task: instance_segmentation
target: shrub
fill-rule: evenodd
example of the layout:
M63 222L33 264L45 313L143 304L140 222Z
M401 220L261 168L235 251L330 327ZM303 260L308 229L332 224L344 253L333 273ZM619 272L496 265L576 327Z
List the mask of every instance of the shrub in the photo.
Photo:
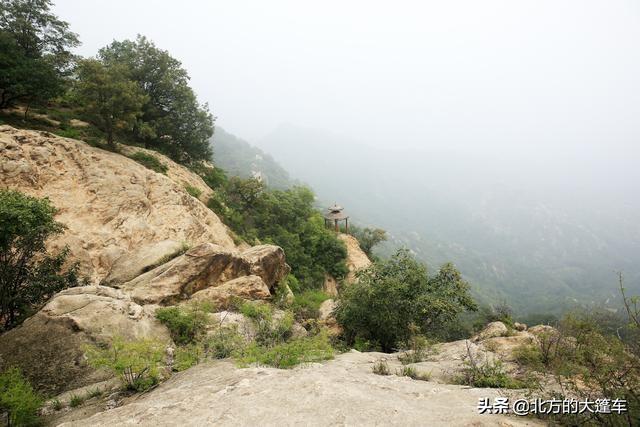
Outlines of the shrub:
M243 349L245 344L243 338L238 333L236 327L220 326L209 338L205 344L206 354L216 359L222 359L230 357Z
M331 297L321 290L313 290L309 289L295 295L292 309L294 312L297 319L302 319L319 318L319 308L323 302Z
M460 375L457 379L458 383L480 388L521 388L526 387L524 383L508 375L505 371L502 362L498 360L490 361L488 359L482 362L465 361L465 366L461 371Z
M75 264L63 274L61 272L68 253L66 248L56 255L50 255L45 246L47 239L62 232L65 226L54 220L56 210L47 199L34 198L13 190L0 190L0 251L3 255L0 259L0 330L7 330L16 326L38 306L47 300L57 292L65 288L78 285L77 268Z
M62 402L58 399L57 398L52 401L51 406L55 411L58 411L62 409L63 407L63 406Z
M194 343L183 346L177 348L175 354L175 358L173 368L176 371L182 371L194 366L200 362L204 355L204 350L202 345L198 343Z
M256 364L270 366L282 369L291 368L302 363L308 363L317 362L333 358L333 349L326 333L321 333L315 336L296 339L269 347L260 346L256 343L251 344L238 355L238 361L242 367L251 364Z
M374 374L381 375L391 375L391 373L388 364L385 360L380 360L374 364L372 370Z
M403 345L406 351L398 356L399 361L403 364L419 363L426 359L431 350L431 344L428 339L423 336L418 334L418 328L412 324L409 327L411 335L407 342Z
M193 343L204 334L208 321L207 313L200 306L184 307L175 307L158 308L156 311L156 318L168 328L175 343L179 345Z
M358 336L364 340L380 343L383 351L391 351L400 344L407 341L418 332L427 335L436 331L464 310L475 310L476 306L469 293L469 285L461 277L460 273L450 264L444 265L435 276L428 276L425 267L414 259L407 250L399 250L391 259L376 262L366 269L358 273L359 281L344 290L337 301L336 318L343 327L347 341L352 344Z
M74 408L79 406L83 403L85 399L82 397L78 395L73 394L70 398L69 405L70 407Z
M431 375L428 373L421 373L417 372L415 368L406 366L405 365L398 373L399 376L406 376L414 380L417 380L428 381L431 379Z
M163 364L165 351L165 344L159 341L149 340L125 341L120 337L114 337L112 344L105 348L90 345L84 348L90 365L97 368L106 368L119 376L128 390L144 391L157 384L160 378L160 368Z
M25 426L38 424L37 412L43 402L41 398L37 395L30 384L23 376L21 372L18 368L10 368L0 374L0 410L8 412L9 425L25 425Z
M197 199L199 199L200 195L202 194L202 190L188 184L185 184L184 188L191 196Z
M137 151L137 152L129 156L132 159L141 164L147 168L159 173L166 174L168 167L163 163L155 156L141 151Z
M100 397L103 393L103 391L96 387L88 392L87 397L89 398L93 398Z
M81 137L81 133L79 130L72 128L69 128L65 129L61 129L54 132L57 135L65 138L78 139Z

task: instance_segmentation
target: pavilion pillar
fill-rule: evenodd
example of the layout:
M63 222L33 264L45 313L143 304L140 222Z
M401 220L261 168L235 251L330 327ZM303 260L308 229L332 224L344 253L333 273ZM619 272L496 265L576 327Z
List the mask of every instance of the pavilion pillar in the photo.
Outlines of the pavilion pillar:
M337 232L339 231L338 220L336 219L334 220L335 226L335 231Z

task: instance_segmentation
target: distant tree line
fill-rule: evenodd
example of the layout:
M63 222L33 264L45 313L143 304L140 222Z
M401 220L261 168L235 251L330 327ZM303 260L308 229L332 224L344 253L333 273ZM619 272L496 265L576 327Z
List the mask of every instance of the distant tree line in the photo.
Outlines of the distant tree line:
M53 102L71 107L82 117L100 130L111 148L115 147L114 139L118 135L121 142L136 144L162 152L181 163L191 163L202 160L210 160L212 154L209 142L214 130L214 119L206 104L200 104L189 84L189 75L178 60L143 36L138 36L136 40L115 41L100 50L95 58L81 58L73 55L70 50L80 44L78 36L69 30L69 25L51 13L51 0L5 0L0 5L0 111L19 105L25 107L25 117L31 106L41 106Z

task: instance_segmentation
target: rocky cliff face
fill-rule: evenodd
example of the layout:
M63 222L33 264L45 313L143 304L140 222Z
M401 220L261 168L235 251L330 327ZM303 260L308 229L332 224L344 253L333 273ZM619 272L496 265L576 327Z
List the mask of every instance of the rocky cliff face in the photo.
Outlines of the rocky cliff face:
M8 126L0 126L0 151L2 158L0 169L0 180L2 186L40 197L48 197L59 210L57 220L69 227L65 233L51 243L52 248L70 247L72 260L80 261L81 273L89 277L95 285L114 272L113 265L122 264L140 253L150 253L149 263L170 253L183 243L192 246L205 242L214 243L228 250L234 250L235 246L228 230L216 215L184 189L185 183L202 190L201 199L212 193L197 175L156 153L157 158L168 167L167 175L152 171L123 155L92 147L81 141L58 137L44 132L18 130ZM124 147L124 152L133 152L137 149Z
M53 251L68 245L70 249L69 261L79 261L81 274L89 278L93 285L67 289L54 296L41 310L18 327L0 336L0 371L9 366L19 366L38 390L50 394L85 386L103 379L98 372L88 366L83 355L86 344L107 343L116 335L126 339L153 339L171 343L168 330L155 317L156 308L163 305L185 304L191 301L208 302L222 309L233 296L249 300L269 299L276 285L289 271L283 250L275 245L236 248L227 228L213 212L184 189L186 185L200 189L200 199L206 200L212 193L199 176L161 155L148 151L168 167L166 175L152 171L123 155L92 147L83 142L54 136L45 132L18 130L8 126L0 126L0 178L2 186L38 197L48 197L59 212L55 218L67 226L66 232L49 243ZM131 154L139 149L121 146L122 154Z

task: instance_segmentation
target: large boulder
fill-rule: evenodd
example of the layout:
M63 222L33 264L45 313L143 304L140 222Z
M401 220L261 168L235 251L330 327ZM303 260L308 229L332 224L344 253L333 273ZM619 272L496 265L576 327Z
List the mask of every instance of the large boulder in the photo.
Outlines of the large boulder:
M45 393L54 394L91 384L104 379L104 374L94 370L85 361L83 347L88 344L107 343L115 336L119 336L126 340L143 339L147 338L170 342L168 330L156 320L152 309L143 307L137 304L121 291L112 288L100 286L86 286L67 289L57 294L42 309L19 326L0 336L0 371L10 366L19 366L37 389Z
M132 296L134 300L142 304L174 304L190 298L194 294L207 288L218 287L238 277L253 276L260 278L266 287L268 292L274 289L275 285L289 272L289 268L285 261L284 252L281 248L271 245L263 245L254 247L242 253L227 250L221 246L209 243L205 243L190 249L184 254L118 287ZM222 291L217 294L220 295L239 289L235 287L229 287Z
M190 301L203 302L211 303L221 309L225 309L229 307L230 300L235 297L251 300L266 300L271 297L271 293L261 277L253 275L235 278L217 287L210 287L197 292L191 296Z
M167 175L155 172L123 155L92 147L81 141L58 137L49 133L16 129L6 125L0 127L0 181L3 187L18 190L37 197L48 197L59 212L55 218L67 226L66 232L50 242L51 249L60 249L67 244L70 249L70 259L80 263L80 272L96 283L113 274L115 262L135 256L140 250L166 240L186 243L192 246L210 241L229 250L236 248L227 228L214 213L185 190L185 183L200 189L203 198L212 192L197 175L158 153L152 154L168 167Z
M504 323L499 321L489 323L482 331L481 331L471 339L473 342L477 342L485 340L490 338L506 336L508 333L508 329Z

